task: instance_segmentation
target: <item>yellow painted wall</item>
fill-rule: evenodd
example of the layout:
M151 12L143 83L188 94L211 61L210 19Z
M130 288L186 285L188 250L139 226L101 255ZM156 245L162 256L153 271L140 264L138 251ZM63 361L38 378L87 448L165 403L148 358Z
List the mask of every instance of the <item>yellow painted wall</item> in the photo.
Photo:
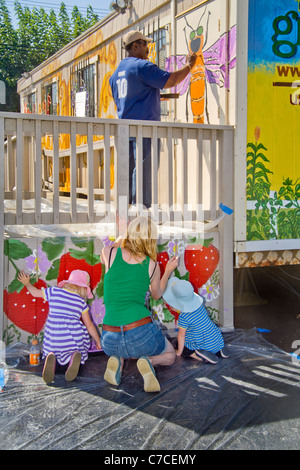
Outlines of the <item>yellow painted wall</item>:
M296 79L292 77L280 77L276 66L274 70L263 66L250 71L248 75L248 136L247 141L252 142L255 140L254 133L256 127L260 128L260 140L267 149L266 155L270 161L268 168L274 173L269 176L271 184L271 189L278 191L282 183L283 177L289 177L294 180L300 177L300 88L295 88L279 86L273 86L273 82L292 82ZM298 101L299 105L292 105L290 100ZM300 74L300 61L299 63L299 76Z

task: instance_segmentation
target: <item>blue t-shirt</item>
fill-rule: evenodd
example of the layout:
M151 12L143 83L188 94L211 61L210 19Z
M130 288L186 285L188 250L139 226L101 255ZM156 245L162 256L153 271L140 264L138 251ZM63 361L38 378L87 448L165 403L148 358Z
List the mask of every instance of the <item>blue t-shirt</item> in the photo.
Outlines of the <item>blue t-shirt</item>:
M161 117L160 96L160 89L163 89L170 75L169 72L161 70L156 65L149 61L132 57L127 57L121 61L117 69L111 77L109 81L112 90L112 94L117 107L118 118L123 119L148 120L160 121Z
M221 331L219 329L210 319L204 306L202 304L198 309L193 312L180 312L178 323L179 328L186 329L185 344L186 347L191 350L201 349L215 353L221 350L224 346L224 342Z

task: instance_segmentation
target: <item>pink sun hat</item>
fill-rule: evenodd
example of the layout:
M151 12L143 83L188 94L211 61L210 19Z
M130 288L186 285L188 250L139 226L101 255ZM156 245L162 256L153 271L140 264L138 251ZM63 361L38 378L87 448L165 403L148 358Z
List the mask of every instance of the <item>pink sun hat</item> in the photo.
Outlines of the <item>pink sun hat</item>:
M67 283L73 284L78 286L87 288L88 298L91 299L93 298L93 295L89 286L90 282L90 278L89 274L85 271L81 270L73 270L70 274L69 279L67 280L62 281L58 283L58 287L62 287Z

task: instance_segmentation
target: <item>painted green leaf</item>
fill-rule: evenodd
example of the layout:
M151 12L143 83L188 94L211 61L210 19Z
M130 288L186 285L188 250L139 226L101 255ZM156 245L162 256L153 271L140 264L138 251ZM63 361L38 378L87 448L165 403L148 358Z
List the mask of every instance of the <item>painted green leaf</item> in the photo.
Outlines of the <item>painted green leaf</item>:
M85 238L79 238L71 237L71 240L74 245L80 248L87 248L88 244L91 242Z
M10 293L15 292L21 292L21 291L24 287L24 285L15 277L13 281L9 284L8 288L8 292Z
M58 278L60 262L60 259L58 259L53 262L51 267L50 268L47 273L46 280L49 281L53 280Z
M95 293L98 298L103 298L104 292L104 284L105 270L105 266L106 265L102 264L101 278L98 284L97 285Z
M71 248L69 251L72 256L76 259L84 259L89 265L93 266L99 263L100 261L100 256L95 254L94 251L94 240L85 242L85 246L83 246L87 249L81 251L77 250Z
M168 242L166 242L166 243L158 245L157 246L157 252L160 253L166 250L168 245Z
M26 258L32 254L32 250L23 242L19 240L15 239L8 239L10 240L5 240L4 245L4 254L10 258L15 260L22 259Z
M266 162L270 162L270 160L262 153L260 153L256 155L257 159L258 157L260 158L264 161Z
M46 238L42 243L42 248L44 252L45 252L49 261L51 261L58 257L62 252L64 250L65 244L65 238L63 237L57 237L53 238Z
M164 316L164 322L166 323L170 323L174 321L174 317L169 311L167 308L163 308Z

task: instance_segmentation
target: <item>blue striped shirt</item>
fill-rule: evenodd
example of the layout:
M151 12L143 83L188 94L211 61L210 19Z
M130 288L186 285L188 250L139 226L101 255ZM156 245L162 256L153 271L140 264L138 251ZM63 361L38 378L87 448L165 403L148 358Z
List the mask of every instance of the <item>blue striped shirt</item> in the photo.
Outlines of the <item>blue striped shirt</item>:
M201 349L215 353L221 350L224 346L224 341L220 329L211 321L205 308L202 304L198 309L192 312L181 312L179 316L178 326L186 330L185 345L188 349L192 350Z

